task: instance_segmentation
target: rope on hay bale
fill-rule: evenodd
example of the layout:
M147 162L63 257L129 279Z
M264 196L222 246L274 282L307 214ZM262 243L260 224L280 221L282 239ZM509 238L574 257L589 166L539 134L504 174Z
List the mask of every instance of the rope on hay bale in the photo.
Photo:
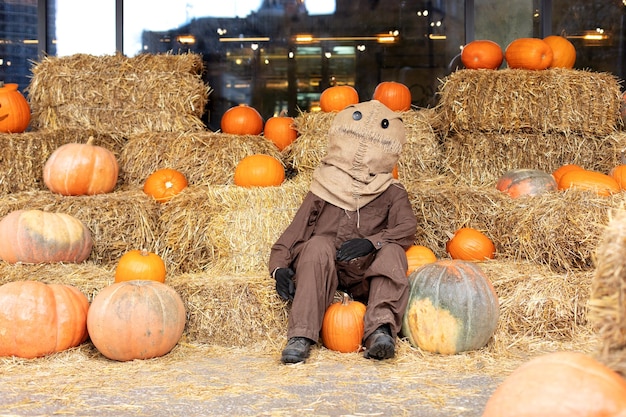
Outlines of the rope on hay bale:
M130 58L118 53L114 55L97 56L78 54L66 57L45 57L33 65L31 81L27 89L32 112L32 126L37 129L84 128L124 134L148 131L175 131L204 130L205 126L201 119L211 90L202 81L204 66L201 56L190 53L177 55L169 54L143 54Z
M541 71L514 69L506 69L494 71L458 70L444 79L439 88L440 101L437 109L441 114L444 124L452 131L510 132L514 131L580 133L591 135L610 135L621 125L620 112L621 94L619 80L613 74L569 69L555 68Z

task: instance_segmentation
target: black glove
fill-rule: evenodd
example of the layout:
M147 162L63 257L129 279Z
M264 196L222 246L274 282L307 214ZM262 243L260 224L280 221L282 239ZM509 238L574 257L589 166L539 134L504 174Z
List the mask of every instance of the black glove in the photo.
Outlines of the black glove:
M337 251L336 256L337 261L348 261L352 259L367 255L375 250L374 246L368 239L360 238L356 238L345 241Z
M291 268L279 268L274 271L274 276L276 283L276 290L279 296L283 299L287 301L292 301L294 297L295 293L295 285L293 279L292 279L295 273Z

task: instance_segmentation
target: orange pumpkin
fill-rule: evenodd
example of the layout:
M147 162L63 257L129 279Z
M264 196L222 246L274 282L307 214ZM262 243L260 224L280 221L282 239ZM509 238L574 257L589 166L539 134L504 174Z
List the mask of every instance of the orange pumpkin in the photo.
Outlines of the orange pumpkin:
M563 175L570 171L575 170L584 170L584 168L576 164L565 164L555 170L552 174L554 178L557 183L557 187Z
M616 180L616 181L620 187L621 190L626 190L626 165L622 164L615 167L611 170L609 174L612 178Z
M0 132L5 133L21 133L25 131L30 123L31 115L30 107L26 99L18 90L18 84L10 83L5 83L0 80Z
M357 91L353 87L346 85L342 85L338 86L327 87L322 93L320 97L320 107L323 112L338 112L350 105L359 103L359 99Z
M397 163L392 170L392 175L394 179L398 179L399 175L399 171Z
M557 183L553 176L545 171L533 169L516 169L505 172L499 179L496 184L496 189L506 193L512 198L516 198L524 196L533 196L543 194L548 192L557 191Z
M254 154L244 158L236 165L234 176L234 183L239 186L246 187L251 187L258 186L262 187L269 186L278 186L282 184L285 178L285 171L283 165L279 160L272 156L264 154Z
M162 168L150 174L144 183L143 190L145 193L155 198L159 202L166 202L186 188L188 184L186 177L182 172L169 168Z
M566 68L570 69L573 68L576 60L576 50L573 44L569 40L562 36L554 35L545 37L543 40L551 47L553 54L553 59L550 68Z
M600 172L587 170L572 170L563 175L558 184L559 190L564 190L572 188L585 191L594 191L600 196L609 196L612 194L620 192L620 187L617 181L612 177L606 174Z
M336 302L330 305L324 314L321 331L321 338L324 346L328 349L344 353L357 352L360 350L364 333L364 318L366 307L364 304L358 301L351 300L348 294L344 293L341 302Z
M407 274L408 277L413 271L426 264L431 263L437 261L437 257L431 249L425 246L421 245L412 245L405 251L407 258L408 265Z
M103 147L93 145L94 138L90 137L86 144L76 143L69 143L61 146L52 153L44 165L43 174L43 180L48 189L52 192L67 196L92 195L112 192L118 180L119 167L115 155L109 150Z
M88 314L89 302L86 296L73 286L60 284L47 284L36 281L13 281L0 286L0 356L15 356L25 358L34 358L65 350L77 346L86 341L88 335L86 323Z
M240 105L232 107L224 113L221 119L221 130L223 133L239 135L258 135L263 132L264 122L262 117L256 109L250 106L241 103Z
M91 340L100 353L111 360L126 361L136 359L148 359L162 356L170 352L181 338L185 326L186 318L185 306L180 296L174 289L163 283L147 280L136 280L115 283L100 290L92 301L87 318L87 326Z
M474 40L463 47L461 54L461 60L464 66L468 69L490 69L495 70L499 68L503 62L504 56L502 49L499 44L490 40Z
M19 262L28 263L82 262L88 258L91 252L93 243L90 231L81 221L68 214L47 212L39 210L17 210L11 212L0 221L0 258L9 263L15 263Z
M292 117L280 116L275 116L270 118L269 118L265 124L263 135L277 146L280 151L284 150L288 146L296 140L298 136L298 131L293 126L294 120Z
M375 89L373 96L373 99L379 101L393 111L397 111L401 112L409 110L411 108L412 98L409 88L404 84L392 81L380 82Z
M149 280L161 282L165 282L166 274L166 268L163 259L158 255L145 249L140 250L131 250L127 252L119 259L115 272L115 282L119 282L137 280Z
M512 41L507 47L505 51L505 58L509 68L513 68L535 70L540 70L548 68L552 64L553 56L553 52L549 44L542 39L536 38L519 38Z
M450 256L454 259L470 261L483 261L487 259L493 259L495 256L495 246L491 239L481 232L473 228L468 227L464 227L457 230L449 240L446 245L446 249Z
M539 356L526 362L513 371L497 388L487 402L482 417L626 417L626 381L614 371L586 354L575 352L560 351Z

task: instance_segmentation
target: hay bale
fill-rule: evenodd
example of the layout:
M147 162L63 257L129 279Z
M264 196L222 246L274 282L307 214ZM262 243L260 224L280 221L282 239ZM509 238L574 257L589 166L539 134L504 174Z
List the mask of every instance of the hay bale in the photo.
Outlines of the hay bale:
M535 132L501 132L459 131L447 135L443 140L443 157L442 170L459 182L470 185L488 184L496 181L505 172L512 169L525 168L539 169L550 173L564 164L576 164L590 170L608 172L614 167L621 164L621 152L626 146L626 132L615 132L601 137L593 134L552 132L547 133Z
M95 138L94 144L110 149L118 158L124 141L116 136L108 133L74 129L61 129L54 131L31 131L17 134L5 133L0 133L0 177L0 194L12 193L24 191L42 190L46 189L43 179L43 166L51 154L62 145L75 142L86 143L90 135Z
M100 265L107 265L116 264L120 257L128 250L145 248L151 251L156 251L155 242L160 230L158 221L159 209L159 203L138 189L127 189L105 194L90 196L63 196L46 191L29 191L9 194L0 200L0 218L14 210L23 209L36 209L54 212L62 212L72 215L83 222L90 230L94 243L91 255L88 259Z
M556 68L541 71L514 69L506 69L494 71L458 70L444 79L439 88L439 104L436 108L451 131L515 132L520 131L543 133L577 133L604 136L611 134L621 125L620 112L621 98L619 80L613 74Z
M253 272L267 274L267 264L271 247L294 216L308 190L308 183L301 181L286 181L283 185L276 187L261 187L245 188L231 185L219 186L191 186L173 198L164 206L159 221L163 233L159 238L159 245L170 270L181 272L209 272L215 274L239 274Z
M201 119L208 101L209 89L202 80L204 66L201 56L192 53L176 55L170 54L144 54L129 58L119 53L114 55L97 56L78 54L66 57L46 57L32 66L32 80L27 88L32 114L31 126L36 129L80 128L122 134L150 131L166 132L173 131L204 130L205 126Z
M251 135L236 135L207 132L186 132L168 133L148 132L129 136L120 157L120 165L123 172L123 177L126 184L137 186L142 185L148 176L159 168L168 168L177 169L186 175L189 184L199 185L206 184L219 185L232 184L235 168L239 161L249 155L260 153L270 155L282 161L282 155L278 149L273 143L261 136Z

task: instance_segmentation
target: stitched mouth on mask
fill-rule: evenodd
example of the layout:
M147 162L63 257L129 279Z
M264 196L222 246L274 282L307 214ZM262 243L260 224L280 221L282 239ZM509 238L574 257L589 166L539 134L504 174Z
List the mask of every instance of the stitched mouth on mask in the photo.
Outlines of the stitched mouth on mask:
M349 135L358 141L363 141L376 147L381 149L387 153L400 153L402 149L401 143L388 138L387 136L363 129L353 129L349 127L338 127L330 128L329 134L332 135L338 134L343 135Z

